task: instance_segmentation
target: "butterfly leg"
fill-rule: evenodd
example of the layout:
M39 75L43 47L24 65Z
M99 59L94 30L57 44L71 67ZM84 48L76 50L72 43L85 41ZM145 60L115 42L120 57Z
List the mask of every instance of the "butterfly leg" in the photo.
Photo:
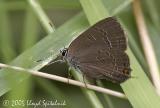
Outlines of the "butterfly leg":
M87 87L88 89L85 77L85 74L83 72L83 81L85 85L86 89Z
M68 85L69 83L69 78L70 80L72 76L71 71L71 67L69 67L68 72Z

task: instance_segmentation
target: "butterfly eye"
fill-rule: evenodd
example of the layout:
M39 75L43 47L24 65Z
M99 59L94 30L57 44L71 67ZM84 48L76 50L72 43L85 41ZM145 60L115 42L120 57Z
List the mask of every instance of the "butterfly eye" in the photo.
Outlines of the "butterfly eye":
M66 48L61 51L62 56L65 56L67 54L68 50L68 48L67 50Z
M65 56L66 51L63 51L62 54L62 56Z

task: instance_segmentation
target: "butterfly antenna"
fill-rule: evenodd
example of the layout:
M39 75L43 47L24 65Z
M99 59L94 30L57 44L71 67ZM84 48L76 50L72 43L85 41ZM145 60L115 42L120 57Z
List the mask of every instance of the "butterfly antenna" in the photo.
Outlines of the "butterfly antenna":
M43 61L47 59L47 58L51 56L46 56L48 57L45 57L41 59L34 61L37 62L38 62L38 63Z
M34 61L38 63L43 61L50 57L52 55L53 51L48 52L50 53L48 56L41 59Z

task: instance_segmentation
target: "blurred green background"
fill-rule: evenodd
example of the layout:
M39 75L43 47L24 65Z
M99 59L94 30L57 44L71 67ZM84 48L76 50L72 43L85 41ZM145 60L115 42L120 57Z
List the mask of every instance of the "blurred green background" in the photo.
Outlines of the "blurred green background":
M33 7L28 0L0 0L0 62L37 70L41 69L41 71L65 77L69 76L67 75L68 67L64 64L58 63L47 66L41 66L42 63L36 63L35 61L40 59L44 60L48 57L51 57L54 52L54 59L58 53L60 49L69 44L73 38L77 36L97 20L110 16L114 16L118 18L127 34L129 41L129 46L132 51L131 56L133 69L136 68L135 74L139 79L136 81L129 81L123 85L115 84L102 80L104 87L125 93L130 100L123 99L96 92L90 91L82 88L66 84L63 83L29 75L16 73L12 70L0 69L0 108L33 108L33 105L29 106L22 106L21 100L33 100L33 102L38 102L39 100L62 101L66 102L66 106L47 106L47 108L87 108L133 108L131 107L139 108L146 107L151 108L150 105L154 108L160 107L156 102L160 103L160 99L158 95L156 95L154 89L151 84L150 76L148 73L148 67L144 56L136 26L132 6L132 0L61 0L35 0L41 6L43 11L54 25L53 32L48 32L47 28L43 25L43 21L39 21L41 16L37 15ZM157 59L160 65L160 50L159 46L160 36L160 16L159 9L160 1L158 0L141 0L141 5L143 10L144 16L150 36L152 42L156 53ZM17 105L13 106L9 105L4 105L4 100L7 100L11 103L17 102ZM36 108L44 108L44 106L39 106ZM136 61L134 65L132 58ZM96 9L99 14L98 16L96 13ZM145 87L149 87L146 91Z

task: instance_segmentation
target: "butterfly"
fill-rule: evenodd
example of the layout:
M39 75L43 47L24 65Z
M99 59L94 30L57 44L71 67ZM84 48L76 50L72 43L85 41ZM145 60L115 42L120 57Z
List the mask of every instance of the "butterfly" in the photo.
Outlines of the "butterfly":
M120 24L115 18L111 17L109 17L98 22L89 28L84 32L78 36L75 40L72 41L68 48L64 48L61 52L61 55L63 58L70 66L80 70L82 74L88 77L96 79L105 79L112 82L117 83L121 83L131 77L131 70L130 65L129 58L125 51L126 51L127 47L127 42L125 34Z

